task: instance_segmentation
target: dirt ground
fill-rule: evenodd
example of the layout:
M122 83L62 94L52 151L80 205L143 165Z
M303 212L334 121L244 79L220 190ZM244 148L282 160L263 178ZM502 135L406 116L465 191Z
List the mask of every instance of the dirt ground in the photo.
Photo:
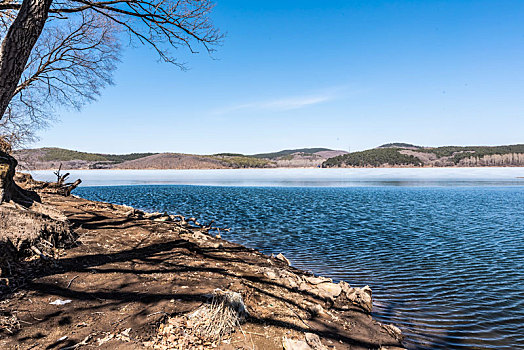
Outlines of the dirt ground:
M59 208L68 218L78 239L78 245L61 252L58 260L40 258L27 263L20 283L12 283L14 289L0 295L0 349L139 349L144 348L171 349L283 349L283 337L303 341L295 345L313 349L394 349L402 346L396 327L384 326L373 320L365 306L363 291L350 289L357 299L343 299L340 285L293 268L284 261L264 255L254 250L213 237L185 223L165 222L163 218L145 218L129 208L72 197L45 195L42 200ZM240 293L250 315L232 334L214 342L184 342L185 316L207 302L216 289ZM319 338L322 344L306 342L306 335Z

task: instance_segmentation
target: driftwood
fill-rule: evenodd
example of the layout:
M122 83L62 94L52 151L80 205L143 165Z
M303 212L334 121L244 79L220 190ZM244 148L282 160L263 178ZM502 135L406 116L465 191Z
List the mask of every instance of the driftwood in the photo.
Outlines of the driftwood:
M70 173L61 174L61 165L58 170L53 173L57 176L56 182L47 182L34 180L29 174L17 173L14 175L14 179L19 186L25 190L27 196L30 194L37 197L37 193L51 193L65 196L69 196L73 190L79 186L83 182L79 179L71 183L65 182L70 175ZM39 197L33 200L40 201Z
M214 226L213 227L214 220L212 220L207 224L202 224L198 222L196 218L192 217L186 219L184 216L180 215L173 215L169 216L174 220L176 219L180 220L178 221L181 225L186 226L195 226L202 229L206 232L207 232L215 230L219 232L220 234L220 231L229 232L231 228L222 228ZM190 223L193 223L193 225L190 225Z
M71 174L69 173L67 173L63 175L60 175L61 167L62 169L62 164L60 164L59 169L53 173L57 176L57 180L56 182L57 186L62 186L67 177Z
M220 232L228 232L231 230L228 228L224 228L213 226L215 220L213 220L207 224L203 224L198 221L195 217L187 218L182 215L170 215L166 213L144 213L142 212L138 214L143 218L152 220L157 221L171 221L176 222L182 226L190 228L197 228L201 230L201 232L208 233L211 231L215 230L218 232L218 236L220 236ZM136 211L132 210L127 213L128 216L136 214Z
M48 183L45 188L51 189L55 192L60 195L66 196L70 196L72 191L80 185L82 181L79 179L71 183L67 183L65 182L70 175L70 173L66 173L62 175L60 173L62 166L60 163L59 169L53 173L57 176L57 181L53 183Z

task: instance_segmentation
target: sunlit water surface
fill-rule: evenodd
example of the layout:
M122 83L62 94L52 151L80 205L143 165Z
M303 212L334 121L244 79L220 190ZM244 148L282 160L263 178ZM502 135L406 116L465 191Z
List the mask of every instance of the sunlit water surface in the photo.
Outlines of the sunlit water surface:
M365 172L313 170L284 172L229 172L225 171L209 172L87 172L73 174L83 177L90 186L77 189L76 194L86 198L129 205L149 211L162 211L196 217L203 221L215 220L218 225L234 229L224 238L271 253L283 252L295 266L358 286L371 285L374 295L374 316L383 322L396 324L403 329L408 348L434 349L524 349L524 180L518 178L524 168L484 170L472 169L436 169L432 172L403 171L411 169L381 169ZM51 172L37 172L35 178L49 177ZM171 185L135 185L150 182ZM118 184L120 186L92 186L97 185Z

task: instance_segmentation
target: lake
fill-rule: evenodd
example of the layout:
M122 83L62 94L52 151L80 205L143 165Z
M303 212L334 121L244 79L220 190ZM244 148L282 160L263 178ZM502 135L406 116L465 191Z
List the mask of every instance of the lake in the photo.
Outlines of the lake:
M75 194L89 199L129 205L148 211L160 211L198 217L203 222L215 220L219 226L233 228L224 238L270 253L284 253L294 266L358 286L370 285L374 295L374 315L379 321L399 325L406 337L406 346L413 349L509 349L524 348L524 178L524 168L426 168L422 169L281 169L241 170L117 171L71 171L73 178L80 177L86 186L76 189ZM31 172L36 179L52 179L52 172Z

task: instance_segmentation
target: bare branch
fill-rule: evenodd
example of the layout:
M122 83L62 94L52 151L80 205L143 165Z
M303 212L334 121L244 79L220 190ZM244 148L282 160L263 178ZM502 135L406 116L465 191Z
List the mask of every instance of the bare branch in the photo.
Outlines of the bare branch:
M116 67L119 58L120 46L118 39L118 28L105 18L95 14L83 13L63 24L59 23L51 24L42 35L32 52L9 107L9 111L0 124L0 135L12 135L8 138L13 138L13 133L19 133L20 137L13 140L16 146L23 140L32 140L34 133L23 131L24 128L38 129L47 125L47 121L55 114L56 106L59 105L63 108L68 106L77 109L87 102L94 100L106 85L112 84L112 73Z
M121 34L126 33L131 43L136 42L150 47L156 51L160 59L186 69L173 55L173 49L184 47L192 53L197 53L200 46L210 53L224 38L211 22L210 15L214 5L210 0L54 0L48 11L49 17L37 43L32 49L24 70L14 88L10 103L5 113L0 110L0 136L12 140L15 144L34 139L34 131L47 125L59 108L68 107L78 109L99 96L103 88L112 83L112 74L119 59ZM6 36L25 0L0 0L0 38Z
M221 42L223 36L214 26L209 16L215 5L209 0L116 0L102 1L72 0L64 2L57 1L52 6L48 13L63 15L93 11L99 13L127 30L129 34L143 44L150 45L159 55L161 59L167 62L176 63L175 59L169 54L170 48L185 46L193 53L199 52L194 49L194 44L200 44L209 52L213 52L213 47ZM0 2L0 10L18 10L21 5L18 1L8 1Z

